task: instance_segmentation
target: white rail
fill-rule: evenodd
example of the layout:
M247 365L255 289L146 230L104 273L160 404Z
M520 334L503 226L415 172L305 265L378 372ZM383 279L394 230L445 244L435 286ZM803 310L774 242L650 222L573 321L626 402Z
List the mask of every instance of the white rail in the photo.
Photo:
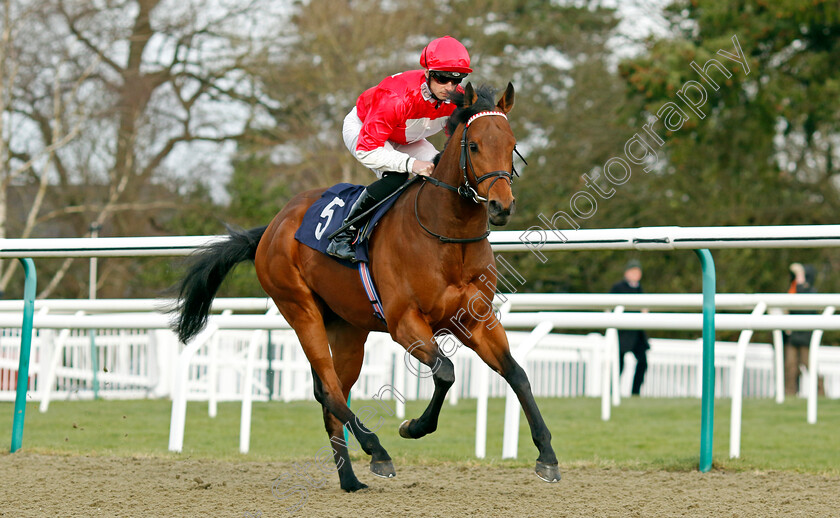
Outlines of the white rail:
M225 236L159 236L157 237L114 237L92 238L41 238L19 239L0 239L0 258L78 257L125 257L148 256L177 256L188 255L200 247L225 238Z
M530 251L536 254L554 250L652 250L748 248L819 248L840 246L840 225L792 225L784 226L688 227L669 226L615 229L595 229L567 230L536 226L526 230L492 231L488 239L495 251ZM0 258L150 256L169 256L188 255L199 247L226 237L221 235L204 236L70 238L18 239L0 239Z
M568 250L678 250L742 248L819 248L840 246L840 225L790 225L784 226L686 227L669 226L615 229L593 229L567 230L534 226L524 231L496 231L491 233L489 239L495 251L530 251L537 254L547 251Z
M510 330L520 328L607 329L601 376L602 418L609 419L611 395L613 405L618 404L617 356L616 329L670 329L701 330L702 316L692 313L640 313L622 314L591 311L515 311L538 308L585 308L593 310L613 309L617 301L630 308L656 308L699 309L702 303L701 295L666 294L618 295L602 294L509 294L499 297L507 300L501 321ZM808 309L823 310L823 315L767 315L763 309L752 314L719 314L717 328L721 329L744 330L736 358L736 367L732 372L733 424L730 455L739 456L740 420L740 397L743 378L744 354L752 331L788 329L818 330L812 337L812 352L808 373L818 372L820 330L840 329L840 317L825 309L840 303L839 294L721 294L715 299L720 310L742 310L755 302L760 307ZM35 319L35 328L63 330L50 357L58 361L69 329L121 329L127 326L136 329L167 329L170 317L159 313L59 314L80 307L101 311L133 311L159 309L164 305L158 300L113 301L105 300L47 300L38 302L39 311ZM223 310L224 314L210 316L213 329L291 329L266 298L248 299L217 299L213 311ZM182 448L186 394L184 390L189 360L186 349L178 362L178 373L173 391L173 418L170 447ZM507 422L503 455L515 455L514 422L520 411L513 398L506 404ZM479 384L479 411L477 415L476 454L482 456L486 447L480 439L486 427L486 414L480 411L488 396L485 381ZM20 326L20 320L16 310L21 307L22 301L0 301L0 323L5 327ZM42 410L46 410L57 366L50 362L39 390ZM244 400L239 449L247 452L250 429L247 408L249 401ZM816 421L816 390L811 388L816 376L806 376L808 383L808 422ZM254 355L250 352L245 369L246 379L242 394L247 400L248 375L256 368ZM268 305L274 316L229 314L230 310L263 311ZM777 400L783 396L781 366L776 362ZM547 332L542 329L525 345L529 352ZM523 364L527 361L527 350L514 348L515 357ZM404 391L404 381L397 375L398 390ZM776 351L781 352L781 340L773 340ZM209 394L211 415L215 394Z
M39 299L35 301L35 310L48 309L49 314L72 313L79 311L98 313L153 312L162 312L175 303L174 299ZM263 313L274 306L270 298L264 297L248 298L218 298L213 301L211 311L218 312L228 309L235 311L250 311ZM0 312L21 312L23 308L23 300L0 300Z
M524 293L498 295L495 302L500 307L503 300L510 300L512 311L531 311L573 309L582 310L606 310L621 305L629 310L646 308L651 310L664 309L671 311L681 309L697 309L702 307L702 294L591 294L571 293L567 294L547 293L538 294ZM715 300L716 310L751 310L760 302L767 304L768 310L775 308L820 310L828 306L840 303L840 293L808 293L804 294L772 293L754 293L750 294L717 294ZM109 313L162 311L175 301L170 299L40 299L35 301L35 310L48 309L50 314L84 312ZM218 298L213 301L212 311L219 312L226 309L234 311L250 311L263 313L275 306L269 297L252 297L248 298ZM23 308L23 300L0 300L0 312L20 312Z

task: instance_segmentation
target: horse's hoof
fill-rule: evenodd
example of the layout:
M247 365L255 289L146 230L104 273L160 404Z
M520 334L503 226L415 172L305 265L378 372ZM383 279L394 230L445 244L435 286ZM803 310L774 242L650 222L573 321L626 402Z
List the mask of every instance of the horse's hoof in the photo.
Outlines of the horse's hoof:
M547 464L537 461L536 464L535 471L538 477L544 481L551 483L560 481L561 479L560 469L558 464Z
M392 478L396 476L395 468L391 460L385 461L371 461L370 465L370 469L373 474L379 477L386 478Z
M360 481L356 480L355 482L351 483L346 487L342 486L342 489L347 492L354 492L359 490L368 488L368 486Z
M410 434L409 427L416 419L412 419L410 420L406 420L402 422L399 428L399 435L404 438L411 439L415 438Z

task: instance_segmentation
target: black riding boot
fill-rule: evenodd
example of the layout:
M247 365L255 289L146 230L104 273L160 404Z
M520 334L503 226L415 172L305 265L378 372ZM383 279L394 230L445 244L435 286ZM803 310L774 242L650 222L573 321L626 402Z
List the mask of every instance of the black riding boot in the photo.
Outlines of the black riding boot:
M386 198L404 184L408 177L408 173L390 172L383 172L383 177L366 187L351 209L346 219L342 222L342 226ZM326 251L329 255L355 263L355 248L351 243L357 230L352 225L333 238Z
M355 262L355 246L351 243L357 231L356 226L350 226L334 237L330 243L326 251L330 255L348 261ZM366 211L379 201L375 198L365 189L361 194L352 207L346 219L342 222L342 226Z

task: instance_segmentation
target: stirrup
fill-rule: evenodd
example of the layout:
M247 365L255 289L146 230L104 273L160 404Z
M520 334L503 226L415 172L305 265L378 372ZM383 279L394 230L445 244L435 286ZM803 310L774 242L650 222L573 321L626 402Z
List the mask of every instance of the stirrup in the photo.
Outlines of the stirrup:
M348 227L346 230L331 240L326 250L326 253L331 256L351 262L356 262L355 251L355 247L352 242L355 234L357 230L353 227Z
M355 247L352 242L358 229L356 227L362 227L362 222L358 222L353 226L348 227L332 239L326 250L327 254L347 261L356 262L355 255ZM345 225L370 208L379 201L365 189L361 193L351 208L347 216L341 226Z

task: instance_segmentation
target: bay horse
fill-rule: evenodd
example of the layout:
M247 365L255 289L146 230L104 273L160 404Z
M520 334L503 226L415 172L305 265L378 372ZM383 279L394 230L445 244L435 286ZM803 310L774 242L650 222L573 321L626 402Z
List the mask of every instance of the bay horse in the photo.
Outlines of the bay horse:
M294 236L308 208L320 197L324 189L307 191L295 196L266 227L230 232L228 237L196 251L193 264L177 286L179 293L173 327L185 344L205 326L212 301L224 277L236 264L253 259L260 284L295 331L312 370L315 399L322 405L324 422L332 446L341 488L348 492L365 488L353 472L342 429L345 424L371 458L370 471L381 477L395 477L393 462L376 435L347 407L348 396L361 371L366 338L371 331L389 332L392 338L433 372L434 393L421 417L403 422L398 431L402 437L417 439L435 431L444 399L454 380L454 365L434 340L442 330L451 333L507 381L519 399L539 453L534 471L546 482L560 481L560 473L550 434L536 404L525 371L512 357L505 331L490 307L497 281L494 256L487 238L487 223L506 225L515 205L512 187L515 139L506 115L514 105L514 87L510 84L496 104L494 90L467 84L449 121L450 136L431 176L409 186L379 223L369 242L370 269L381 298L385 323L375 317L357 272L295 240ZM484 301L484 309L475 310L477 300Z

